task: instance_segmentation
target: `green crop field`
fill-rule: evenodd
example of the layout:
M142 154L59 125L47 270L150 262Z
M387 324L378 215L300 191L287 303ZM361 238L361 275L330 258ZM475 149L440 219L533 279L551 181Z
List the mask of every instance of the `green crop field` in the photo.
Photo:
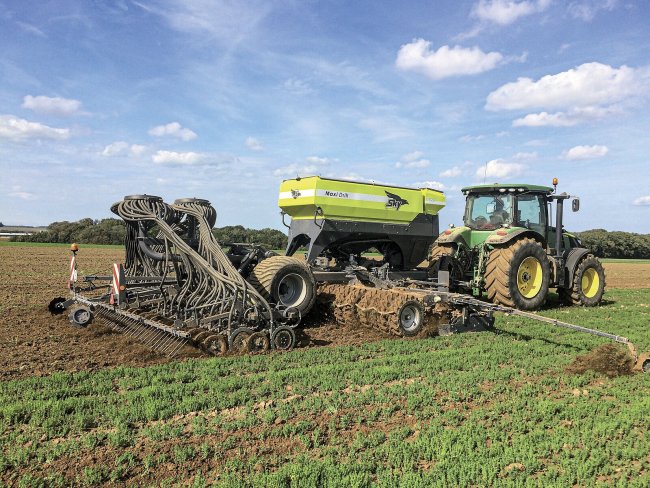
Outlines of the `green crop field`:
M602 339L515 318L498 316L498 331L416 340L388 340L356 347L318 348L254 356L190 360L143 368L113 368L93 372L61 373L0 383L0 482L22 486L56 486L110 484L173 485L189 482L198 487L216 482L225 486L484 486L589 486L593 485L650 486L650 378L642 374L610 378L593 372L573 376L564 370L572 359L603 343ZM542 314L628 336L643 350L650 350L650 290L610 290L604 307L548 309Z

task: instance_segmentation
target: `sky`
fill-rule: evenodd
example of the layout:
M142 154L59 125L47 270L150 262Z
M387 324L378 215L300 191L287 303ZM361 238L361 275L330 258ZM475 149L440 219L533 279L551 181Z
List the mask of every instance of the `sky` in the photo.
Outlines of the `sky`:
M178 197L208 198L218 212L217 225L283 228L276 200L282 179L311 175L444 190L448 204L440 213L441 228L462 221L462 186L479 183L516 182L550 185L553 177L559 178L558 190L581 197L580 213L565 212L566 228L577 231L595 228L650 233L650 2L618 0L327 1L161 0L11 0L0 0L0 223L18 225L46 225L54 221L110 217L109 205L129 194L156 194L170 203Z

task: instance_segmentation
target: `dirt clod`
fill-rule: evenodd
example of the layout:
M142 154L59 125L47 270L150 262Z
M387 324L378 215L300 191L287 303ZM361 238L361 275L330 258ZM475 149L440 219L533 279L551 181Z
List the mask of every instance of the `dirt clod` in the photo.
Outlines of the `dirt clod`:
M625 350L613 344L604 344L586 354L576 357L570 365L566 369L567 372L573 374L581 374L589 370L595 371L604 374L609 377L613 377L632 374L632 369L634 365L634 358Z

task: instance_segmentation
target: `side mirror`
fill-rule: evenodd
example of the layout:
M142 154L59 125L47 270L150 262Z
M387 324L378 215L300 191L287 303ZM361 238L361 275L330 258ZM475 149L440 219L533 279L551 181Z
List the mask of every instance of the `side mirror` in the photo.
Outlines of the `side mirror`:
M578 198L574 198L572 201L572 211L575 212L579 211L580 205L580 201Z

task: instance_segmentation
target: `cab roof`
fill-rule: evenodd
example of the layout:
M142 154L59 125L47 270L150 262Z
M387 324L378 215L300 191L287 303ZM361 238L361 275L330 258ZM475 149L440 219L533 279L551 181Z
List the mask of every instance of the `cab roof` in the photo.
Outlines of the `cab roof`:
M488 184L468 186L461 189L462 192L475 193L482 193L497 192L503 189L507 191L511 189L515 191L536 192L550 194L555 190L551 187L536 185L517 183L513 183L503 184L495 183L493 184Z

